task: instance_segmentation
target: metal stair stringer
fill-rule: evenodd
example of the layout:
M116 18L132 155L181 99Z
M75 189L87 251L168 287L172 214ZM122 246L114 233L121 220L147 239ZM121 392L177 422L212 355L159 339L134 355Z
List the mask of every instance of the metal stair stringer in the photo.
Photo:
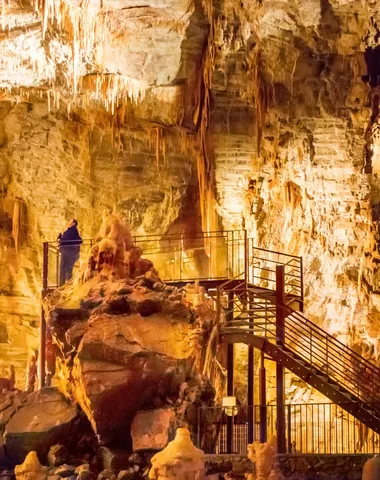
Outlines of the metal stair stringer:
M360 400L348 390L329 377L323 372L308 363L296 354L285 347L274 344L267 339L253 334L248 331L245 332L240 329L227 329L229 330L221 333L220 341L223 343L244 343L252 346L264 352L274 361L284 366L293 373L352 415L358 420L380 435L380 412Z

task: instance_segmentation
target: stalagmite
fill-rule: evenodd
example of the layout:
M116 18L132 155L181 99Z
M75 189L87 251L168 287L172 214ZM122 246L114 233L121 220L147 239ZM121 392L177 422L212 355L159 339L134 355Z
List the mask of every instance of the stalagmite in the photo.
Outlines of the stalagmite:
M42 466L41 465L38 459L36 451L31 451L27 456L23 464L15 466L15 470L16 480L47 480L47 468Z
M178 428L175 439L169 443L165 449L154 456L151 461L152 465L149 475L149 480L203 480L205 473L205 461L203 451L196 448L193 444L190 437L190 432L185 428Z
M374 457L367 460L363 467L362 474L362 480L378 480L380 477L380 455L375 455Z
M284 478L277 460L276 459L276 437L272 436L267 443L254 442L253 444L248 445L248 458L255 464L255 477L251 474L248 476L249 480L271 480L283 480Z

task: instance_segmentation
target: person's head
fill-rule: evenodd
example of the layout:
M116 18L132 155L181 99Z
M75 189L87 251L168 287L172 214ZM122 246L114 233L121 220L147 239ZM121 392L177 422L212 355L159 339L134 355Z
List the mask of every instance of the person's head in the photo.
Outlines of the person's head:
M67 228L76 227L78 225L78 221L75 219L71 219L68 224L67 227Z

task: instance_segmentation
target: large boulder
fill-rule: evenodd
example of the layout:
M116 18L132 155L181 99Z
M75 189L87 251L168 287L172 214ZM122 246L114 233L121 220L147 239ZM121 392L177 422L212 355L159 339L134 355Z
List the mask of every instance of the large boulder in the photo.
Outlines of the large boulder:
M159 409L137 412L132 422L131 431L134 451L155 450L162 450L174 436L175 431L174 424L176 416L174 409L170 408L165 409Z
M96 242L90 253L88 263L81 268L72 282L45 298L44 303L49 328L60 351L58 365L61 390L79 404L89 420L101 445L114 449L132 449L131 424L138 411L155 411L162 421L159 434L145 421L144 439L137 449L151 449L149 442L157 445L152 448L162 448L168 441L169 425L180 426L194 423L194 408L212 405L215 393L210 381L202 373L206 365L214 361L215 352L210 351L207 344L214 325L215 313L209 305L202 289L198 286L191 288L192 296L186 297L190 290L164 285L151 261L143 258L141 248L134 246L128 229L114 216L109 219L105 217ZM166 418L169 408L172 413ZM189 298L197 298L197 303Z
M22 463L29 452L36 451L40 458L44 458L47 454L51 446L55 444L73 440L73 433L77 426L78 416L78 410L76 405L68 401L56 388L47 388L28 395L26 399L15 412L6 425L4 437L6 453L10 460L15 463Z
M191 325L182 318L175 318L159 313L143 318L140 314L112 316L104 314L95 317L91 325L82 338L72 371L72 386L74 395L91 422L102 443L108 444L117 438L125 437L130 424L136 412L149 405L161 406L169 402L174 403L179 400L181 386L187 379L189 367L186 361L190 356L192 350L187 340Z
M14 414L21 406L25 402L27 398L27 394L23 392L16 392L4 392L0 394L0 465L3 466L9 465L11 463L9 457L6 455L3 436L6 428L7 424Z
M102 445L132 448L130 430L137 411L173 408L177 426L193 417L187 413L195 406L213 401L214 391L210 383L201 373L201 360L205 358L210 321L203 323L197 311L188 303L180 290L150 283L145 276L133 282L129 279L108 280L103 277L96 277L74 289L69 286L46 303L49 327L61 351L59 362L60 378L65 379L60 385L61 390L79 404L89 420ZM164 436L158 443L164 447L167 442L167 427ZM158 437L155 433L146 432L145 439Z

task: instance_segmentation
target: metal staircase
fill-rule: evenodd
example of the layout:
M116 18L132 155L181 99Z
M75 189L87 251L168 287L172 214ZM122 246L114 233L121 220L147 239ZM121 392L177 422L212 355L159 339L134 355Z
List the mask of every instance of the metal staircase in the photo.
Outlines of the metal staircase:
M380 434L380 369L306 318L303 314L292 309L288 304L294 300L294 290L287 294L285 290L284 267L277 264L278 275L282 278L282 292L278 291L278 284L276 291L260 288L247 281L228 281L218 287L217 298L221 342L229 344L244 343L259 349L276 362L292 372L374 431Z

